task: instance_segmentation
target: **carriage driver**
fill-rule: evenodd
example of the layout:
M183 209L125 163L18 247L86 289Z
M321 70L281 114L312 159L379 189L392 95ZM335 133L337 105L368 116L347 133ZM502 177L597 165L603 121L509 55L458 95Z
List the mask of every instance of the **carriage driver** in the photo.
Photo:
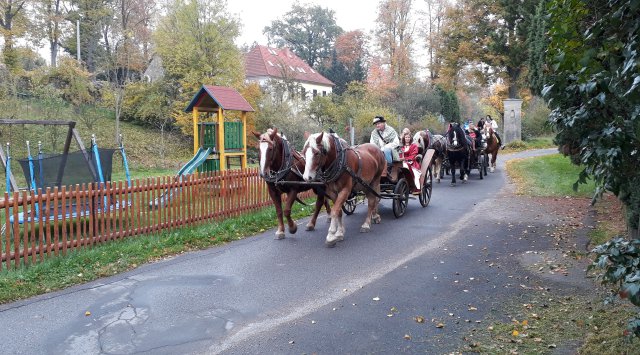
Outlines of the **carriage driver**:
M386 121L383 116L375 116L373 122L376 128L371 132L370 143L372 143L379 147L384 152L388 170L392 166L393 158L393 154L397 154L396 148L400 145L398 134L391 126L386 125Z

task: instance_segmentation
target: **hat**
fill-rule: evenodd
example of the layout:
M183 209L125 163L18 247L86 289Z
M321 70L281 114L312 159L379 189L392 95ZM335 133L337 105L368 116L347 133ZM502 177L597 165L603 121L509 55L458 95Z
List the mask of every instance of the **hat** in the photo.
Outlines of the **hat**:
M375 118L374 116L373 123L374 125L381 122L386 122L386 121L383 116L376 116Z

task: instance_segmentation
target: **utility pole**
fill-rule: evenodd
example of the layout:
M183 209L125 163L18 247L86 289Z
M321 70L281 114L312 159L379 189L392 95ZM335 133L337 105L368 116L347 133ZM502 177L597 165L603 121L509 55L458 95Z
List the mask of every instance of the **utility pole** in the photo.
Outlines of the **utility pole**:
M80 62L81 62L81 56L80 33L80 20L78 19L76 23L77 45L77 61Z

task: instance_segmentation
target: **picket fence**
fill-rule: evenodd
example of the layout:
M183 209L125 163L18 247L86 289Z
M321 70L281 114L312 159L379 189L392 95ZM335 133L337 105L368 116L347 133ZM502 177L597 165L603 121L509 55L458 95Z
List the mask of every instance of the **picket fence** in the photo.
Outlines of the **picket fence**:
M199 173L181 177L159 177L132 181L130 186L123 182L108 183L101 186L85 185L68 186L36 192L23 191L4 195L4 200L0 200L0 216L4 217L4 225L0 238L1 249L0 270L19 267L37 263L49 258L64 255L77 249L84 249L116 240L198 225L215 220L222 220L258 210L271 204L266 183L260 178L257 168L252 169ZM307 191L299 197L307 198L312 196L312 191Z

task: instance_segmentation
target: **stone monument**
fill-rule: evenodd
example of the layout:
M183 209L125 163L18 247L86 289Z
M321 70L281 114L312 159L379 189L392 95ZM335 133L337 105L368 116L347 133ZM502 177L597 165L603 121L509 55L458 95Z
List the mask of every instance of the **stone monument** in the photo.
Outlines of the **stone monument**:
M504 102L503 127L502 137L503 141L503 144L507 144L513 141L517 140L521 140L521 108L523 100L519 99L505 99Z

